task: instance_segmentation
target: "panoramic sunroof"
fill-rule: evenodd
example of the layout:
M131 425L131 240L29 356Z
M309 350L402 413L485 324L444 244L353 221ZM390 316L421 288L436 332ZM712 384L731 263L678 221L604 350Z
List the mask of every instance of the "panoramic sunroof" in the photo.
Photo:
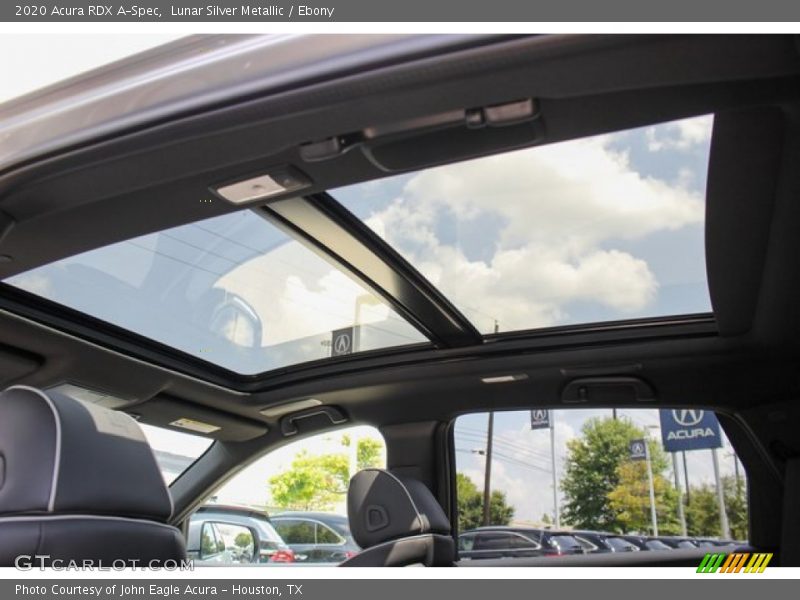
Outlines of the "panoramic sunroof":
M704 253L705 187L713 116L706 116L507 153L337 189L330 193L403 255L449 298L482 333L532 329L553 326L710 312Z
M388 305L336 267L285 234L256 212L241 211L118 243L46 265L5 280L9 284L126 329L238 373L250 375L315 359L429 341L417 330L399 316Z

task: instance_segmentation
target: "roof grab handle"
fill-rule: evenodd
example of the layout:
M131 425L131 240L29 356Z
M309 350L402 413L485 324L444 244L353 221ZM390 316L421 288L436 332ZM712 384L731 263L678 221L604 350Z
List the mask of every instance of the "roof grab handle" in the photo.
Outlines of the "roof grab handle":
M290 437L299 434L298 421L309 419L316 417L326 417L331 425L338 425L347 422L348 418L344 414L339 408L330 406L319 406L288 415L282 418L280 424L281 431L284 437Z
M599 377L588 377L575 379L566 384L562 392L561 401L568 404L585 403L591 403L595 405L614 405L622 403L645 402L652 402L656 400L656 393L650 384L644 380L637 377L613 376L603 376Z

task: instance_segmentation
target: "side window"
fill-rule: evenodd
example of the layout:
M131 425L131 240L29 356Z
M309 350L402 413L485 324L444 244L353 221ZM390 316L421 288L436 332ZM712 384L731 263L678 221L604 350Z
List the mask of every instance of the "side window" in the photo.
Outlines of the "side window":
M313 522L304 520L279 520L275 522L275 527L285 543L290 544L315 544L315 526Z
M506 550L512 548L511 535L506 533L484 533L478 535L476 540L475 547L476 550Z
M515 534L510 537L510 547L516 549L522 549L537 548L539 545L535 542L531 540L524 536Z
M671 548L659 540L650 540L645 542L645 546L650 550L668 550Z
M458 547L460 551L469 551L473 550L475 544L475 540L476 536L472 534L468 534L459 536Z
M598 547L593 543L586 539L582 537L577 536L575 538L582 548L587 552L594 552L598 550Z
M373 427L359 426L329 431L297 440L261 457L213 493L201 511L190 518L197 521L204 513L207 520L218 514L236 515L236 521L253 527L261 538L260 563L284 562L329 563L340 562L360 551L349 531L346 505L348 485L351 477L363 468L384 468L386 459L385 443L379 431Z
M316 526L317 542L319 544L338 544L343 541L341 537L328 527L318 522Z
M713 543L746 542L748 537L747 481L745 471L714 412L684 408L622 409L540 409L471 414L457 418L454 429L458 528L461 536L476 535L474 549L482 548L480 558L491 558L492 547L500 558L509 541L500 542L496 529L490 539L486 527L501 528L536 539L545 539L541 554L551 556L611 551L635 552L637 548L697 548L710 539ZM605 543L609 532L622 536L636 536L636 545L616 539L612 545Z
M639 548L633 544L621 538L611 537L607 539L608 544L617 551L634 552L639 550Z

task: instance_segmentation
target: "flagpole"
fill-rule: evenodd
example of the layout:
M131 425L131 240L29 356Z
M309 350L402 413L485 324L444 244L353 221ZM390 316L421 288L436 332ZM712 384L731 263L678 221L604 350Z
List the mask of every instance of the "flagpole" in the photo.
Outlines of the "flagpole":
M650 507L653 536L658 536L658 529L653 478L649 446L649 439L645 439L644 443L645 445L645 455L649 488Z
M675 452L672 452L673 471L676 489L678 493L678 514L681 527L681 532L684 537L688 535L683 500L683 493L679 478L677 456Z
M723 539L730 539L731 537L725 504L724 493L720 476L719 464L717 452L717 448L711 448L717 495L719 507L721 534Z

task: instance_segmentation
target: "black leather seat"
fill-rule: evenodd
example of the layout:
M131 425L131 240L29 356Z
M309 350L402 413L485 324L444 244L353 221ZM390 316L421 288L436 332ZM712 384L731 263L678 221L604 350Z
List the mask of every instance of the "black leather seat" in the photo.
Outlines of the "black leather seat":
M348 492L348 513L351 531L355 541L364 549L360 553L344 562L339 566L404 566L413 565L436 566L453 566L455 547L449 522L441 507L427 487L418 480L395 475L387 471L378 469L366 469L356 474L351 480Z
M66 564L70 561L94 561L95 566L164 566L165 561L180 561L186 558L184 539L179 530L166 524L172 513L172 502L150 447L137 423L130 416L75 400L64 395L16 385L0 393L0 566L14 566L17 557L26 556L37 565ZM50 558L37 560L36 555Z

